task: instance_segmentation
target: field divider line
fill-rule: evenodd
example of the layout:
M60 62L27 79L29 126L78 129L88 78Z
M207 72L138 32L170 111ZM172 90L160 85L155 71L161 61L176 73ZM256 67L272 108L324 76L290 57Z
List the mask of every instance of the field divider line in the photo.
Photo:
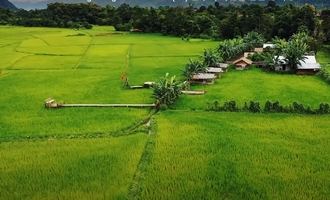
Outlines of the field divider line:
M17 59L6 68L6 70L10 70L13 69L13 68L17 63L30 56L34 56L30 54L26 54L28 55L24 55Z
M109 138L113 138L127 136L145 132L147 134L150 130L143 127L144 128L140 128L145 125L149 122L151 118L157 111L152 111L150 114L141 120L138 120L127 126L118 130L106 132L93 132L77 134L69 134L55 135L57 134L50 135L28 136L24 136L4 137L0 137L0 144L4 142L23 142L27 141L32 142L38 141L55 140L76 139L88 139Z
M35 35L31 34L32 37L36 39L39 39L40 40L48 46L51 46L46 40L42 38Z
M81 62L86 55L92 45L93 39L94 41L94 36L89 34L88 34L91 38L86 48L78 60L75 66L74 67L75 70L79 68L79 66L81 63Z
M157 127L156 122L154 118L151 118L149 122L149 135L145 145L144 148L143 152L141 156L135 172L127 194L127 199L131 200L140 199L141 194L143 187L142 189L144 179L145 179L148 168L150 165L154 154L156 141L157 131Z

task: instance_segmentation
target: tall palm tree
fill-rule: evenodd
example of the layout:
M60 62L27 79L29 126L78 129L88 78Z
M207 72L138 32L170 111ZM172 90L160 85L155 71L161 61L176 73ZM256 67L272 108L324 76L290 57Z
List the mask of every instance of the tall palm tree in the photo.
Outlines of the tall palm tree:
M307 44L302 40L294 39L293 39L289 41L287 46L283 51L285 57L291 70L294 71L297 69L298 64L302 61L304 62L305 58L306 60L305 54L308 48Z

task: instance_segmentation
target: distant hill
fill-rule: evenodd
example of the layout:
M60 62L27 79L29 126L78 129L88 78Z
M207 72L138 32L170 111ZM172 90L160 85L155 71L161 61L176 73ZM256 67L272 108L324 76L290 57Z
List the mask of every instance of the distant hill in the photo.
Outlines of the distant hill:
M16 6L7 0L0 0L0 8L9 9L17 9Z
M258 4L265 5L270 0L216 0L218 1L212 0L92 0L90 1L99 5L104 6L109 5L118 6L125 3L134 6L148 7L171 6L186 6L190 5L199 6L203 6L213 5L216 1L221 5L230 5L228 4L240 5L245 3L250 4ZM88 0L12 0L17 7L25 9L35 9L46 8L47 4L56 2L67 3L86 3ZM273 0L279 5L288 4L288 3L296 5L302 5L306 3L313 4L318 7L324 8L330 6L330 0ZM6 0L0 0L1 1L8 1Z

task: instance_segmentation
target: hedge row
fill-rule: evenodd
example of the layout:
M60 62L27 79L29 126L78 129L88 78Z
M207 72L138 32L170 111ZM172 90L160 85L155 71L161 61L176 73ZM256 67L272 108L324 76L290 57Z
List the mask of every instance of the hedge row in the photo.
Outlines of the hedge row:
M323 68L322 68L318 74L319 76L329 84L330 84L330 72Z
M269 101L267 101L263 107L261 106L259 102L252 101L248 102L245 102L243 107L239 107L236 101L230 101L224 102L222 105L217 101L212 102L214 103L208 104L206 109L207 111L226 112L238 112L242 111L256 113L289 113L312 114L330 114L330 107L328 103L321 103L318 108L314 109L309 106L305 106L302 104L295 102L294 101L291 105L285 106L281 105L278 101L273 102Z

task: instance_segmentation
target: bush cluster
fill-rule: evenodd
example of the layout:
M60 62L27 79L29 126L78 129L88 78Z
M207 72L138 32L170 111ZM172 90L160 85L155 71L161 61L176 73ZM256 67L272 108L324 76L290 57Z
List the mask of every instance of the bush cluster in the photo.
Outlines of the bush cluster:
M328 83L330 84L330 72L323 68L322 68L318 74L320 77Z
M327 103L321 103L318 108L315 109L305 105L295 102L287 106L281 105L279 101L271 102L272 101L267 101L263 107L260 106L260 103L255 101L245 102L243 107L240 108L237 104L236 101L232 100L233 101L228 101L221 104L217 101L212 102L214 103L208 104L206 109L207 111L226 112L238 112L245 111L243 112L262 113L288 113L311 114L330 114L330 105Z

